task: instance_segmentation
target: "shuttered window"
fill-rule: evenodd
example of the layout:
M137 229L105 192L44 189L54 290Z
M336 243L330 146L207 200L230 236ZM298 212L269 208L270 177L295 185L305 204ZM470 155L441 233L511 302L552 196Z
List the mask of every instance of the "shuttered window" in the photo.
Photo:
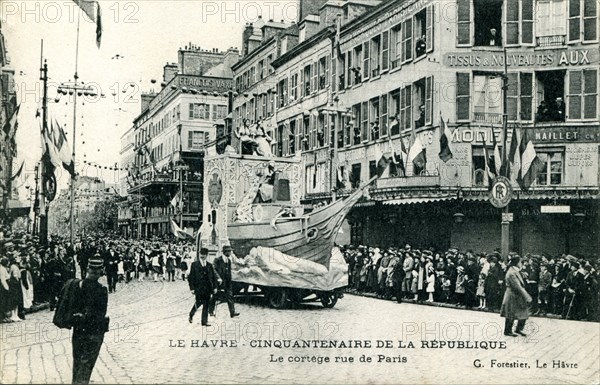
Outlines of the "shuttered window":
M457 21L458 27L457 46L467 46L471 45L471 0L457 0Z
M382 34L382 58L381 67L382 71L385 71L389 69L389 54L390 42L389 35L390 35L389 31L384 31Z
M577 70L569 71L568 109L568 116L569 120L586 119L597 119L598 81L597 83L598 73L597 69L587 69L583 70Z
M363 50L362 48L363 56L363 66L362 71L363 69L363 79L365 79L369 78L370 72L370 63L369 58L370 60L370 54L369 43L368 41L364 43L363 44Z
M582 108L583 75L583 71L569 71L568 110L568 116L569 120L578 119L582 119L581 106Z
M581 11L580 0L569 0L569 21L568 42L575 42L580 40L581 24L580 17L581 19Z
M507 74L508 76L507 83L508 81L507 96L507 106L506 110L507 112L508 120L515 121L518 117L518 91L519 87L518 80L518 73L513 72Z
M522 120L531 121L532 119L533 87L533 73L523 72L520 75L520 119Z
M426 16L426 52L432 52L434 45L434 25L435 7L435 3L427 7Z
M519 45L519 0L506 0L506 45Z
M456 112L458 121L464 121L470 119L470 73L461 73L457 73L456 96L456 106L457 110Z
M534 4L534 0L521 0L521 44L533 44L534 40L533 33L533 18L534 10L533 12Z
M583 32L584 30L583 38L584 42L592 41L596 41L598 38L597 34L598 14L597 10L598 6L598 0L584 0L583 25Z
M597 85L598 74L597 70L588 69L590 70L583 70L584 86L584 100L583 113L584 119L598 119L597 110L597 106L598 84Z
M425 124L431 125L433 120L433 78L434 77L430 76L426 78L425 87Z
M403 22L402 27L402 61L403 63L412 59L413 46L412 41L412 19L409 19Z

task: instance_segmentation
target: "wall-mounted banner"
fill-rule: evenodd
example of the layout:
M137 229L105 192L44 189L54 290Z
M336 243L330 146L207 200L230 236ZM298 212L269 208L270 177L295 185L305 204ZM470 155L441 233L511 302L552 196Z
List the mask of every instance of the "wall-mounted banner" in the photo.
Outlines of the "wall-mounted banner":
M536 68L559 67L582 66L594 64L598 64L599 53L597 49L565 49L563 50L518 51L509 51L506 56L507 67L512 68ZM503 70L504 64L504 53L501 51L470 51L472 52L449 53L445 54L443 58L444 65L454 68L495 69Z

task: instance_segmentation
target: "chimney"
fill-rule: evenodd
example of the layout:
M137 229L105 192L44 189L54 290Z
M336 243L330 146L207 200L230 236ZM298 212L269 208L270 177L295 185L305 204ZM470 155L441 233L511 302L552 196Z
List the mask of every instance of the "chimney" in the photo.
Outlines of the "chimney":
M254 31L254 27L251 23L247 23L245 26L242 37L242 56L245 56L250 52L249 47L249 43L250 39L252 36Z
M178 71L178 64L176 63L167 63L163 68L163 79L164 83L169 83L176 75Z
M328 1L326 0L299 0L298 13L298 22L302 22L308 15L319 15L319 11L322 6Z
M155 93L142 93L141 96L141 112L144 112L148 107L151 101L153 100L156 95Z
M338 1L327 1L320 9L320 20L319 31L329 26L335 26L338 15L343 15L343 5Z

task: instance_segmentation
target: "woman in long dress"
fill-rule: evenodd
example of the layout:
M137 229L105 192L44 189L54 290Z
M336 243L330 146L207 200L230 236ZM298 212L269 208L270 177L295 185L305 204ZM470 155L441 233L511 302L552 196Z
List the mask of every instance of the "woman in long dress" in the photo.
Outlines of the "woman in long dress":
M22 260L21 265L21 285L23 300L23 309L28 309L32 307L33 301L33 294L34 292L32 275L25 260Z
M272 156L271 147L272 138L266 133L263 127L259 125L257 129L257 134L255 138L255 141L257 145L256 151L258 155L262 156L271 157Z

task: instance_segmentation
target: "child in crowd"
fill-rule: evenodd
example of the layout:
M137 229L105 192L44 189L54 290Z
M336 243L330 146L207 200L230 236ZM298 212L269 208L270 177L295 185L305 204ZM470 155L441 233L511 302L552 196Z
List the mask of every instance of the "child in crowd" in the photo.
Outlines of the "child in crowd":
M485 286L486 274L482 272L479 276L478 284L476 293L477 297L479 300L479 304L478 309L484 309L486 306L485 290Z

